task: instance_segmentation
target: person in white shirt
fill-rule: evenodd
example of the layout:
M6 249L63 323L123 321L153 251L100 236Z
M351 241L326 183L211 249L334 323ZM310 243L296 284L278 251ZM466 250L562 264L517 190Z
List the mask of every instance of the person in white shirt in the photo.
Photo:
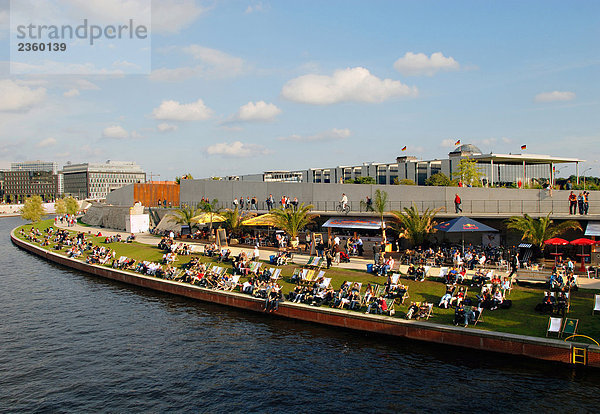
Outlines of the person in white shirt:
M343 208L345 209L348 203L348 199L345 193L343 193L340 202L341 203Z

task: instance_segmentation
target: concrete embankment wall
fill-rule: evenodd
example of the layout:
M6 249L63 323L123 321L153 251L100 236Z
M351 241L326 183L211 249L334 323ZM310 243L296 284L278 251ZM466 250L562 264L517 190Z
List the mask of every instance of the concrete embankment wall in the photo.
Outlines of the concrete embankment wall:
M282 303L276 314L278 316L360 331L390 335L424 341L522 356L570 364L573 344L557 340L483 331L375 315L367 315L349 311L326 308L317 308L302 304ZM13 231L11 238L14 244L26 250L53 262L95 275L150 289L204 301L262 313L264 301L239 293L210 290L187 284L150 277L96 265L92 265L57 254L21 240L15 236ZM600 368L600 347L594 345L576 344L587 349L587 365Z

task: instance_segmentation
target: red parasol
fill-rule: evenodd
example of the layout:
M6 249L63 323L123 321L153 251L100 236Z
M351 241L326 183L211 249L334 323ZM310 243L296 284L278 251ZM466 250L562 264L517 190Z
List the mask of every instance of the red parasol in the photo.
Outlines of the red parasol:
M545 241L544 240L544 244L549 245L556 245L554 246L563 245L567 245L570 243L566 240L561 238L552 238Z
M567 245L570 243L566 240L561 238L552 238L545 241L544 240L544 244L548 245L552 245L556 246L556 249L554 253L549 253L555 257L555 266L558 256L562 256L562 253L558 254L558 246L561 245Z
M594 240L589 239L585 238L580 238L569 242L569 244L579 246L588 246L596 244L597 242Z
M584 261L586 256L590 256L586 254L584 254L584 246L590 246L596 244L596 241L590 239L584 238L580 238L570 242L571 245L580 246L581 246L581 254L576 255L581 257L581 266L579 270L582 272L586 271L585 270L585 266Z

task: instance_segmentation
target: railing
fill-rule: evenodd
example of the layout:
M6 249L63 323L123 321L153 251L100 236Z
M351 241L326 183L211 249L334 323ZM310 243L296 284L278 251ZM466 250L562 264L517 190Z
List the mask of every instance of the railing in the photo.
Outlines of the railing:
M477 200L463 199L461 206L462 214L479 214L520 215L524 214L545 215L549 213L553 215L569 215L569 202L564 200ZM421 212L427 209L433 210L438 209L443 213L455 213L455 206L453 201L394 201L388 202L386 211L396 210L401 211L414 205ZM340 202L336 201L300 201L314 206L314 211L323 212L335 212ZM366 212L365 205L359 201L349 201L350 213ZM267 211L267 203L260 200L256 205L256 209L244 205L244 211ZM589 207L588 214L600 214L600 204L592 203ZM219 202L217 207L234 209L233 202ZM189 205L198 206L199 202L185 204ZM281 207L279 203L275 203L273 208ZM578 214L572 218L582 217Z

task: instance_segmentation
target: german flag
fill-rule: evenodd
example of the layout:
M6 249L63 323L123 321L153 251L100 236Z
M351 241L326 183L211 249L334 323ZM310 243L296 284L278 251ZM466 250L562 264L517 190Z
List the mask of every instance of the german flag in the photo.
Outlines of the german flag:
M526 145L522 145L521 148L521 150L526 150L527 146Z
M454 145L457 146L461 144L461 140L460 139L456 141Z
M406 151L407 150L407 146L405 146L400 150L402 151Z

